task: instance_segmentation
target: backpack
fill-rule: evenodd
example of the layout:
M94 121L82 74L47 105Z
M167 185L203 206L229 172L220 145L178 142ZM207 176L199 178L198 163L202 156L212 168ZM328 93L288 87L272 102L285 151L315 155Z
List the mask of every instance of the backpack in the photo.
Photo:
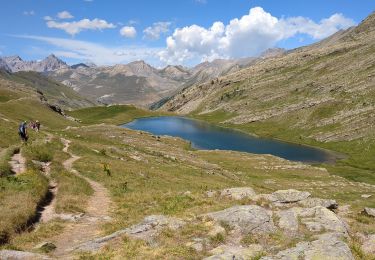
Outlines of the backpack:
M24 135L25 133L25 128L24 123L21 123L19 127L19 134L20 134Z

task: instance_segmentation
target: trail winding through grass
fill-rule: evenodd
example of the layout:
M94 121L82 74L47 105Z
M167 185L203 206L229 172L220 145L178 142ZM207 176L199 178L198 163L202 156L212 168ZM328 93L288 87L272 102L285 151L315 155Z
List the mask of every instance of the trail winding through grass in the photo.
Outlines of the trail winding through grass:
M57 248L52 254L55 257L65 259L71 257L77 247L82 243L92 239L100 235L102 224L110 219L108 215L109 215L110 206L111 202L109 194L106 188L102 185L80 174L77 170L73 169L73 163L81 158L73 154L68 151L71 141L62 138L64 145L63 151L69 154L72 157L62 163L65 169L88 182L93 190L94 192L88 202L85 216L70 224L65 228L63 233L58 236L54 242Z

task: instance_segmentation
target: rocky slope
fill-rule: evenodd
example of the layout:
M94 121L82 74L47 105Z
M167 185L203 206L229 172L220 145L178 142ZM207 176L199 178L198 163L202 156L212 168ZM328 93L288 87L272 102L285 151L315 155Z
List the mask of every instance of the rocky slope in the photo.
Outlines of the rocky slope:
M95 102L85 98L68 87L44 76L42 74L35 72L25 72L9 73L0 70L0 80L3 85L13 90L22 92L25 88L26 89L35 93L29 97L32 98L34 95L39 96L40 101L52 106L60 111L63 109L74 109L86 107L95 105ZM1 87L0 92L3 90Z
M290 51L283 55L256 61L249 67L228 75L221 77L214 81L194 85L181 91L162 107L163 110L174 111L184 114L191 113L206 115L221 113L227 116L220 122L237 125L266 124L279 125L294 129L310 138L321 141L353 140L366 136L373 136L372 126L375 122L373 115L375 111L374 95L375 77L375 14L372 14L357 27L342 31L318 43Z

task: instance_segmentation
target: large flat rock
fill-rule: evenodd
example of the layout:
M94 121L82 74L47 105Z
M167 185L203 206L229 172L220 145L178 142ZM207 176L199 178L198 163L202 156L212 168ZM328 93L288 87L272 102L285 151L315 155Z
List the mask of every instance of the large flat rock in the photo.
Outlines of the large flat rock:
M268 233L276 231L272 218L272 213L261 207L256 205L245 205L243 206L236 206L219 211L206 214L206 216L215 220L219 222L224 222L230 225L231 227L240 229L241 232L246 234L249 233Z

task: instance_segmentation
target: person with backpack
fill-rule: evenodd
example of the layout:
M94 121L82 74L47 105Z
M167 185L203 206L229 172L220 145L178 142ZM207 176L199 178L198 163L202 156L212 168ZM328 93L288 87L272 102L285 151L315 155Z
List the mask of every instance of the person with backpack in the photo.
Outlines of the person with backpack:
M27 143L28 138L27 129L27 122L25 121L21 123L19 127L19 131L18 132L21 139L24 143Z

